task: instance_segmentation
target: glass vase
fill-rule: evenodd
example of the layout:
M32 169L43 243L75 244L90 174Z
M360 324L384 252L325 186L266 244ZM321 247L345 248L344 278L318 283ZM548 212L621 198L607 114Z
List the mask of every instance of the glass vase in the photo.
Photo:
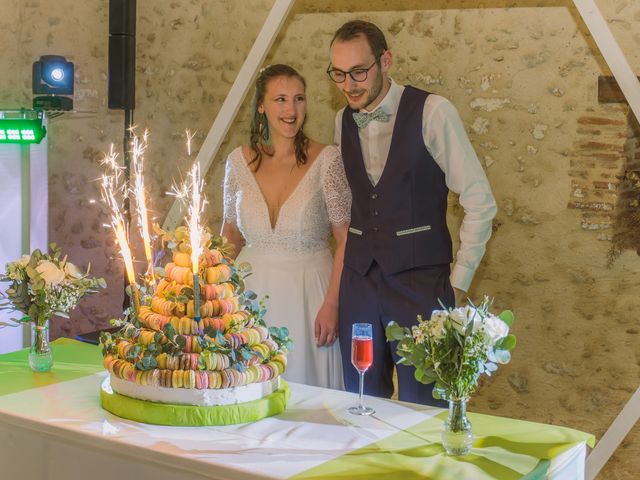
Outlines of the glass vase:
M31 369L35 372L47 372L51 370L53 363L53 353L49 341L49 322L48 320L41 324L31 323L31 345L28 356Z
M468 398L448 398L448 417L444 423L444 428L442 434L442 443L448 455L453 456L463 456L468 454L472 448L473 440L472 423L468 420L466 412Z

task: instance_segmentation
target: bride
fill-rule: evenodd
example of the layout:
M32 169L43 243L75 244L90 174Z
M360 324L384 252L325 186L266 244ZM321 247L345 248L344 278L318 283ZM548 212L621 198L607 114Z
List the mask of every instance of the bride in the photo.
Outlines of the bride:
M236 246L237 262L250 262L253 273L245 279L246 286L260 296L267 296L265 319L268 325L287 327L294 342L293 351L289 353L285 377L291 381L330 388L343 389L341 358L337 340L338 324L338 293L350 213L351 197L339 151L334 145L323 145L308 138L303 131L306 112L305 82L302 76L290 66L278 64L266 67L260 73L256 83L249 145L239 147L232 151L226 162L224 188L224 219L221 233ZM335 256L331 255L328 242L331 232L336 241Z

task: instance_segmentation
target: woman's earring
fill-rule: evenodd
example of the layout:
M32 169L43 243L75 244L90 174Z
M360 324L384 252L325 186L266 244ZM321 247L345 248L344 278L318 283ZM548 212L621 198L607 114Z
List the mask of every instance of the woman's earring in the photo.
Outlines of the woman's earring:
M260 120L260 133L263 143L267 146L271 146L271 135L269 126L266 114L262 113Z

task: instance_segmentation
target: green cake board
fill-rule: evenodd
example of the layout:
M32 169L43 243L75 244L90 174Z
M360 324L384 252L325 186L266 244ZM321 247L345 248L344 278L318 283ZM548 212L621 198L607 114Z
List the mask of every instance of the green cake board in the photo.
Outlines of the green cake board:
M200 406L169 404L141 400L116 393L112 388L108 376L101 385L100 395L102 408L117 416L134 421L151 424L174 426L218 426L254 422L267 417L279 414L285 410L290 396L290 390L288 384L281 379L280 388L269 395L257 400L238 404L217 406Z

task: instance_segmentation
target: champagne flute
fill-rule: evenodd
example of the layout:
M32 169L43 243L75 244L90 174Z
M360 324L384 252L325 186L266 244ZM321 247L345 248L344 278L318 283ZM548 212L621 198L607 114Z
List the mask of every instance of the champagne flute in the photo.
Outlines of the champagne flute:
M352 327L352 348L351 357L353 365L359 373L359 405L350 407L348 411L353 414L362 415L370 415L376 412L373 408L363 405L363 388L364 374L371 366L373 362L373 352L372 329L372 325L368 323L355 323Z

